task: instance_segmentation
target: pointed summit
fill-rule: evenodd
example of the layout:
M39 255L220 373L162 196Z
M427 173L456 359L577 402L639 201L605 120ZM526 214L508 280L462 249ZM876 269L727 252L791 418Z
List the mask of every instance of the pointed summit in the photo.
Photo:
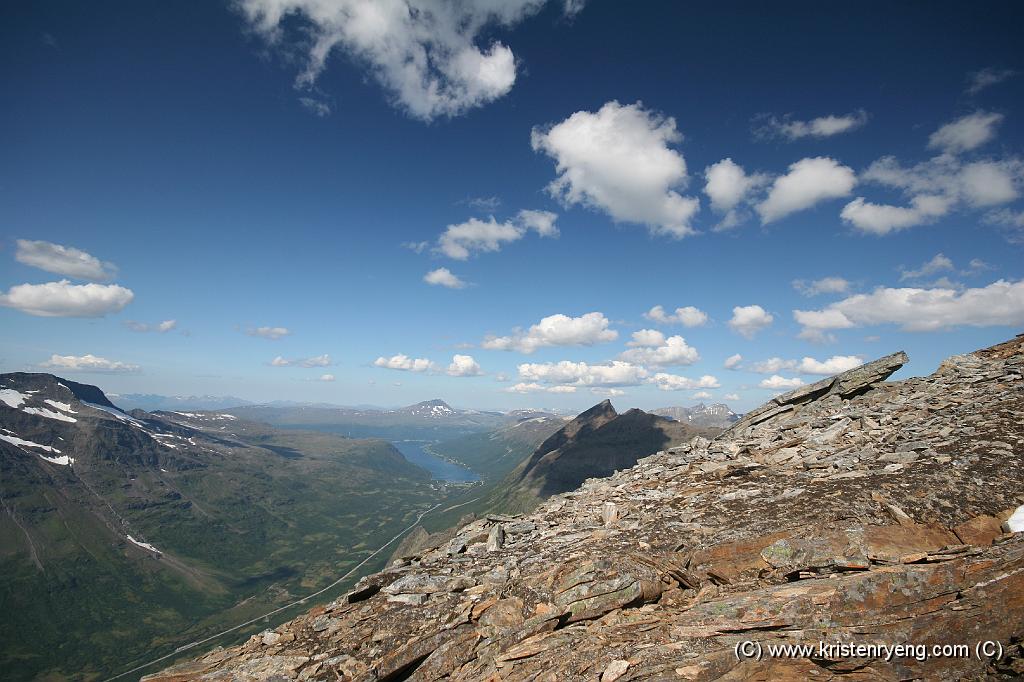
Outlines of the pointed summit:
M494 495L495 507L510 512L529 511L540 501L554 494L575 489L587 479L607 476L634 465L638 459L675 444L682 443L696 435L712 435L719 432L706 430L633 408L619 415L608 399L583 412L546 440L499 485Z
M618 415L609 398L604 400L576 416L576 420L588 421L595 418L603 416L609 416L614 417Z
M442 399L433 399L402 408L399 412L412 415L424 417L435 417L440 418L453 416L458 413Z

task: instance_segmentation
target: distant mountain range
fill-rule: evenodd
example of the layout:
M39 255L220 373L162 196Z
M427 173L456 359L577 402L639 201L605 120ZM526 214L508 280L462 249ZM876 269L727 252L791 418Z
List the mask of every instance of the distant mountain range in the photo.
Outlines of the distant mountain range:
M486 432L516 421L517 417L497 412L455 409L439 398L396 409L331 407L252 405L228 409L230 413L238 417L264 422L286 428L300 428L331 432L353 437L377 437L392 440L418 439L425 440L445 440L467 434Z
M741 415L734 412L725 404L715 404L707 406L701 402L691 407L664 407L651 410L651 414L667 417L683 423L687 423L696 426L704 426L726 428L738 421Z
M0 591L4 613L0 621L0 666L4 679L104 679L144 655L158 655L275 607L334 579L408 524L411 517L443 498L426 471L409 463L390 443L377 439L349 439L332 433L277 429L222 410L122 411L99 389L47 374L0 374Z
M139 409L151 412L162 410L217 410L254 404L250 401L232 396L167 396L155 394L111 394L125 410Z

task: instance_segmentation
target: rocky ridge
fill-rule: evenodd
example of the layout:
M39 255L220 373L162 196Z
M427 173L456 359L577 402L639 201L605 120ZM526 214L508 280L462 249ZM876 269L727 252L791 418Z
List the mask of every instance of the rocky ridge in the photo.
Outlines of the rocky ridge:
M1024 336L994 347L948 359L930 376L889 383L883 381L907 359L899 353L772 400L713 441L701 437L638 461L636 466L549 499L528 517L493 516L469 523L444 545L424 550L360 581L348 595L231 648L218 650L145 679L156 680L576 680L933 679L1016 679L1024 674L1024 533L1018 509L1024 502ZM876 645L968 645L969 656L867 655L853 658L818 648L819 642ZM808 644L804 656L771 657L769 645ZM986 640L1000 643L1001 656L975 656L975 644ZM737 656L737 645L756 641L762 656Z

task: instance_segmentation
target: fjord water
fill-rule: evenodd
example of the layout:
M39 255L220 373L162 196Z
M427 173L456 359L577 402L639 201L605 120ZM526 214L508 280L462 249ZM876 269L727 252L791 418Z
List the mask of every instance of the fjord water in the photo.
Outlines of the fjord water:
M427 448L431 445L432 441L403 440L391 442L395 448L411 463L421 467L431 473L433 479L458 483L480 481L480 476L469 468L450 462L430 452Z

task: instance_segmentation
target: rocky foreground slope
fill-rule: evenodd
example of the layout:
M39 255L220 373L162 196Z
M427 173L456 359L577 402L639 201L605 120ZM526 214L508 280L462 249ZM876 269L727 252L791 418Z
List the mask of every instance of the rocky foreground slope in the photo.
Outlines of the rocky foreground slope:
M817 679L1011 679L1024 674L1024 539L1019 508L1024 502L1024 337L992 348L950 358L931 376L890 383L882 381L907 359L901 353L775 399L712 442L702 438L643 459L634 467L549 500L530 516L485 518L462 528L455 539L362 580L347 596L232 648L222 649L148 678L165 682L188 679L451 680ZM890 656L878 651L857 657L819 648L819 642L916 647ZM769 644L806 644L812 649L794 657L771 656ZM932 655L932 645L968 645L968 655ZM977 655L976 644L996 641L1002 656Z

